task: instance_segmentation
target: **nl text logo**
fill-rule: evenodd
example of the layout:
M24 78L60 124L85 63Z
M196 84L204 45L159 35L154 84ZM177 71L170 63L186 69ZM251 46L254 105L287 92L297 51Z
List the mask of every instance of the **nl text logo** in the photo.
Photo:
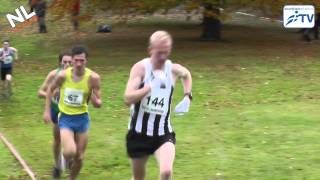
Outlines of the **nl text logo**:
M310 5L285 5L283 9L283 24L285 28L313 28L315 24L315 10L314 6Z
M24 22L24 21L29 19L36 15L35 12L31 12L29 15L23 6L18 7L15 11L17 15L17 16L10 14L8 14L6 15L7 19L9 22L12 28L13 28L17 25L13 22L16 21L17 21L21 23Z

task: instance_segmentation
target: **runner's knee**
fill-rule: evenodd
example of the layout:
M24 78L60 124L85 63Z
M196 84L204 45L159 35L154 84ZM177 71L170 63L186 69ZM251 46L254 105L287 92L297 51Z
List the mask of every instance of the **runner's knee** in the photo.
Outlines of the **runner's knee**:
M145 175L145 169L143 168L141 169L134 169L133 176L133 178L131 179L136 180L143 180Z
M54 136L54 146L58 147L59 146L60 147L61 146L61 142L60 137L58 137Z
M54 129L53 131L54 143L56 144L60 144L61 142L60 132L59 129ZM54 128L56 128L55 126Z
M144 175L133 175L132 180L144 180Z
M144 178L137 177L133 177L132 180L144 180Z
M74 146L66 146L68 147L64 147L63 152L64 156L68 158L74 157L76 154L76 147Z
M10 75L6 75L6 80L11 81L12 80L12 76Z
M84 153L77 153L75 159L78 161L83 161L84 157Z
M172 173L172 168L170 167L162 167L160 170L160 176L165 179L169 179L171 177Z

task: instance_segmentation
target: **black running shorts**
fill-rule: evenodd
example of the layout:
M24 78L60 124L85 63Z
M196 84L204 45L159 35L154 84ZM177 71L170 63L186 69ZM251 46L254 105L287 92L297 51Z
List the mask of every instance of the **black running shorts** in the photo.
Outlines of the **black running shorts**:
M0 72L1 70L1 79L3 82L6 78L6 75L9 74L11 75L12 73L12 68L1 68Z
M131 130L127 133L126 139L126 143L128 156L131 158L141 158L145 156L153 154L156 150L166 142L170 142L174 144L176 143L175 133L174 132L161 136L148 136L137 133Z

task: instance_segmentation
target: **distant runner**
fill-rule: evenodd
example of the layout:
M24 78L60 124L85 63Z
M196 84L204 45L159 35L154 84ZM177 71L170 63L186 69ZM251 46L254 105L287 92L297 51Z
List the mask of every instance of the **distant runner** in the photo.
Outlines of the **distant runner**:
M53 169L53 178L60 178L62 170L60 156L61 158L61 150L60 131L58 125L58 118L59 110L58 106L59 100L59 90L57 89L51 101L50 110L51 114L51 118L53 125L53 135L54 139L53 144L53 151L55 163L55 165ZM46 98L48 88L55 78L65 69L72 65L72 59L71 52L64 52L59 55L59 65L57 69L51 71L47 76L41 87L38 92L39 97L42 98Z
M12 47L10 47L10 43L9 40L4 40L3 43L3 48L0 48L0 62L1 70L0 68L1 74L1 79L3 86L4 92L3 90L3 95L8 97L12 95L12 88L11 90L12 79L13 63L14 59L18 60L18 51L16 48Z

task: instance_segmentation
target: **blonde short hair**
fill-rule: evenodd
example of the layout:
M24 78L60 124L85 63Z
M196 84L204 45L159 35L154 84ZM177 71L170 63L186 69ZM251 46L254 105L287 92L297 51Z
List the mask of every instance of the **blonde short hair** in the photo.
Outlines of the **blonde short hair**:
M158 31L154 32L150 37L149 42L149 47L151 47L156 44L163 43L168 43L172 44L172 38L170 34L168 32L164 31Z

